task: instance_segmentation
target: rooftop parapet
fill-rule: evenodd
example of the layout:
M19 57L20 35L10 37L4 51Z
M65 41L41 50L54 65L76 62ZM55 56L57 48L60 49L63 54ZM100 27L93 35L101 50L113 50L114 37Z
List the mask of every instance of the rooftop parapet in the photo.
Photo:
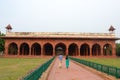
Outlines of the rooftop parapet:
M86 37L84 38L115 38L115 34L113 33L88 33L74 32L7 32L6 35L6 37L59 37L57 38L62 37L73 37L74 38L75 37L82 38Z

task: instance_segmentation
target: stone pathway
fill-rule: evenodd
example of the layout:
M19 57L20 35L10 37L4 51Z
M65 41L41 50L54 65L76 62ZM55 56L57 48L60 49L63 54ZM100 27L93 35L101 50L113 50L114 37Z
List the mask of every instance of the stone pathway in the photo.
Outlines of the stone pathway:
M61 67L60 69L58 65L59 61L57 58L51 70L50 69L50 73L48 77L48 80L104 80L104 79L97 75L85 69L74 63L70 61L70 65L68 69L66 69L65 64L65 59L63 59L62 65L62 69Z

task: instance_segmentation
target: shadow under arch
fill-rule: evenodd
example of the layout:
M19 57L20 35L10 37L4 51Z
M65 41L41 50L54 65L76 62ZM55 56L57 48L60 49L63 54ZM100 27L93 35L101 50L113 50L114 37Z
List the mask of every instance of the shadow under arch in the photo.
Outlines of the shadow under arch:
M73 43L69 45L68 51L68 55L71 56L75 56L79 55L78 52L78 48L77 44Z
M43 50L43 54L45 55L52 56L53 54L53 48L52 44L48 43L46 43L45 45L44 43Z
M63 54L61 55L66 55L66 45L63 43L59 43L57 44L56 44L55 49L55 53L56 55ZM59 49L60 48L62 49Z
M41 55L41 47L39 43L33 43L31 49L31 55Z
M89 56L90 54L90 48L88 44L85 43L81 45L80 50L80 55L83 56Z
M29 55L29 45L26 43L22 43L20 46L20 55Z
M16 43L13 42L9 44L8 50L8 54L11 55L17 55L18 53L18 47Z
M107 45L106 43L103 47L103 55L108 56L106 55L110 55L111 57L112 53L112 46L111 45L107 43Z
M101 55L101 49L100 45L96 43L96 45L95 43L92 47L92 56L96 56L99 55L97 56Z

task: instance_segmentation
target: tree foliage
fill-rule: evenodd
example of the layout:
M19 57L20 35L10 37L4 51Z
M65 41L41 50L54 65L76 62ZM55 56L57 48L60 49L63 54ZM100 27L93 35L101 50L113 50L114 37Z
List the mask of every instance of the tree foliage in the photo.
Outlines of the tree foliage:
M120 43L117 43L116 46L116 55L119 56L120 56Z
M3 51L4 51L4 47L5 41L4 40L0 38L0 52ZM6 35L0 32L0 36L4 36Z

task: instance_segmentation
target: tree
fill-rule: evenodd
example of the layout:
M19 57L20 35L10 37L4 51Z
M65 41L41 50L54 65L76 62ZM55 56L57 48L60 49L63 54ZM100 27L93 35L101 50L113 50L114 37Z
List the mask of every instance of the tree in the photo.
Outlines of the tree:
M117 43L116 46L116 55L119 56L120 56L120 43Z
M0 38L0 52L3 51L4 51L4 47L5 41L4 40ZM4 36L6 35L0 32L0 36Z

